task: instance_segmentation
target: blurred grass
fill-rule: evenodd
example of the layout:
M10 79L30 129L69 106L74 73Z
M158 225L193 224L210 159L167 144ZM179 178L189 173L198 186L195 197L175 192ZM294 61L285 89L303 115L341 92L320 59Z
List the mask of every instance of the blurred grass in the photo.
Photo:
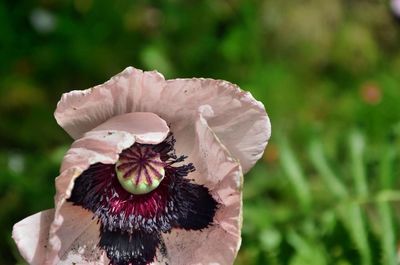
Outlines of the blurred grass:
M235 264L292 264L297 265L398 264L400 201L399 179L400 121L400 20L394 17L387 2L375 0L287 1L274 0L138 1L49 0L31 1L0 1L0 208L0 264L23 264L10 237L12 224L30 214L52 206L53 184L63 152L72 141L55 123L52 113L61 94L72 89L83 89L102 82L128 65L148 70L159 69L167 78L200 76L230 80L250 92L265 104L273 125L273 136L263 158L245 178L243 244Z

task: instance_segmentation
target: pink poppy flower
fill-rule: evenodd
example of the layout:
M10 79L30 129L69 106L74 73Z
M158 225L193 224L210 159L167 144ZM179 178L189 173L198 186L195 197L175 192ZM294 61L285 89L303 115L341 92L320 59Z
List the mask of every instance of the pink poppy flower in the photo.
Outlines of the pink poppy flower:
M60 174L56 179L55 208L37 213L21 221L14 226L13 237L22 256L31 264L97 264L128 265L167 264L232 264L241 243L242 193L242 175L248 171L262 155L270 135L270 123L262 104L254 99L251 94L226 81L199 78L166 80L157 71L145 72L129 67L106 83L87 90L70 92L63 95L55 112L56 121L75 140L63 159Z

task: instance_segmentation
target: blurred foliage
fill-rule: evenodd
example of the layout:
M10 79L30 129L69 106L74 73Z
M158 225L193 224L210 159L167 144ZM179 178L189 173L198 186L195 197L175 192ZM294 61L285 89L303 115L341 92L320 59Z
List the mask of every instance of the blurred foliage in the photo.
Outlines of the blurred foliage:
M399 264L398 256L400 208L399 162L400 156L400 20L394 17L386 1L372 0L309 0L297 1L268 0L142 1L46 0L32 1L0 1L0 208L0 264L23 264L10 237L12 224L33 213L52 207L53 183L62 157L71 140L57 125L52 115L61 93L74 89L83 89L104 81L129 65L148 70L157 69L168 78L197 76L230 80L250 92L265 104L273 125L273 136L263 158L245 179L243 242L236 264L344 265Z

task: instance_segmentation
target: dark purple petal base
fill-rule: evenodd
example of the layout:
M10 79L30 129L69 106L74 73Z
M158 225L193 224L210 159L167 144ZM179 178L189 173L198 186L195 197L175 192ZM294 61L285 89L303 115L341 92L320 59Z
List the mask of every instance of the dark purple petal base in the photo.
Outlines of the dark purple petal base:
M159 154L161 159L165 164L165 177L156 189L146 194L139 195L130 193L123 188L117 178L114 165L110 165L98 163L91 166L77 178L69 201L93 212L101 224L100 239L99 247L106 251L111 265L145 265L154 261L158 248L162 255L166 255L166 251L162 251L163 242L160 232L169 232L173 228L179 228L187 230L199 230L204 229L211 225L218 205L206 187L192 182L185 177L196 169L190 164L174 166L178 163L184 161L184 156L176 157L174 147L175 139L170 135L165 141L157 145L146 145Z
M112 231L102 230L99 244L100 248L104 249L106 252L111 264L116 265L129 265L133 264L138 265L145 265L153 262L156 255L157 248L160 246L161 236L159 233L147 233L137 230L132 233L126 233L118 231Z

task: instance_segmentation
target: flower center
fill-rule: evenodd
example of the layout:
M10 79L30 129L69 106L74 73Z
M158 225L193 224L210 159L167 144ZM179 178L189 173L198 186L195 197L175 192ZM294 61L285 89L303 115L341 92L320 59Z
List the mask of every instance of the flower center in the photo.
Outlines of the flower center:
M134 144L133 146L123 151L120 155L119 159L116 164L116 169L117 177L122 187L127 191L133 194L145 194L150 192L157 188L165 175L164 167L166 164L162 161L158 152L153 151L151 147L139 144Z

